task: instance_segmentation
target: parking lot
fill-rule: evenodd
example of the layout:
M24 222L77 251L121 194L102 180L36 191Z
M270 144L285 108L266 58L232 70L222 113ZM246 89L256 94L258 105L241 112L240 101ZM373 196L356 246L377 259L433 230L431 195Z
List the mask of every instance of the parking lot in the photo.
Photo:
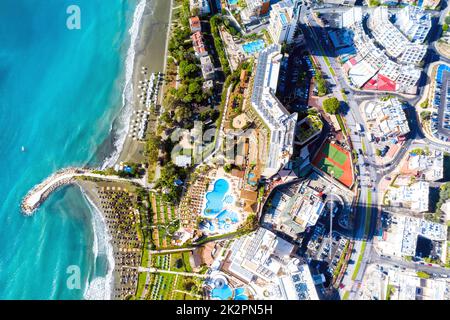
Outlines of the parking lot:
M436 82L434 97L433 101L433 105L436 110L432 112L431 119L431 124L430 124L432 133L438 138L444 141L449 141L450 131L450 85L449 87L450 80L449 76L450 72L444 68L440 74L439 70L435 80Z

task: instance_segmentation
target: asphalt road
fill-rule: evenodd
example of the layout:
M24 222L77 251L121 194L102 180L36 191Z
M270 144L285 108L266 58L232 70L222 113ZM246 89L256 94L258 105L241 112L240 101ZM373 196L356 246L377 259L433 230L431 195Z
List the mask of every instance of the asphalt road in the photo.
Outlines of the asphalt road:
M370 263L380 263L387 264L393 266L398 266L398 268L404 268L413 270L418 271L422 271L427 273L431 275L435 273L437 278L443 275L450 276L450 269L440 267L434 265L430 266L427 264L423 264L412 262L405 261L400 258L395 257L381 256L379 255L373 250L369 260Z
M409 137L404 146L391 162L382 166L375 165L375 154L366 136L353 133L358 130L357 124L362 124L365 133L367 131L359 109L360 100L375 99L385 94L374 92L362 92L349 86L341 73L341 67L335 63L333 48L322 47L318 44L325 44L326 34L316 34L315 30L323 30L312 17L312 10L302 10L301 17L301 26L306 42L311 52L319 63L321 69L331 86L332 92L331 94L339 99L344 100L341 90L345 90L348 103L348 110L344 116L349 130L349 137L355 150L359 150L364 142L366 152L364 157L359 157L358 162L360 166L360 176L368 180L360 185L360 196L356 216L356 226L354 236L356 240L366 239L367 243L361 263L360 271L351 289L350 300L357 292L367 264L371 262L378 262L390 263L402 267L434 273L450 275L450 271L439 267L435 267L378 256L372 248L372 240L378 221L378 213L380 205L377 193L373 191L366 185L369 180L376 186L385 175L390 173L396 168L408 149L418 146L432 146L448 152L449 148L426 138L423 133L415 111L414 116L409 118L411 131ZM435 42L438 37L438 32L430 32L430 49L425 61L424 75L428 74L429 64L435 61L450 62L447 58L439 56L435 48ZM394 95L414 106L418 103L422 96L427 78L422 77L417 96ZM335 75L331 74L323 55L328 57L329 63L334 71ZM448 9L440 12L439 21L443 21ZM366 218L370 219L369 231L366 235ZM351 257L355 262L361 252L357 252ZM332 11L337 8L328 8L317 11ZM365 161L372 165L367 167L362 165ZM439 12L434 12L435 17Z

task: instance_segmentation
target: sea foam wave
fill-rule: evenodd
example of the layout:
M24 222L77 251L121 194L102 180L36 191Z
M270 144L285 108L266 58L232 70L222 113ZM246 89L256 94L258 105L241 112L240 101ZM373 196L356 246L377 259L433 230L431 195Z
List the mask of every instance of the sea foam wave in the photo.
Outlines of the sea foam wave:
M130 38L130 45L128 49L125 64L125 84L122 99L123 108L118 119L119 126L116 130L115 135L114 150L110 157L106 158L102 166L102 169L113 166L117 162L123 147L127 133L129 130L130 121L133 109L133 75L136 50L136 42L138 38L142 18L143 18L147 2L146 0L141 0L136 7L133 18L133 22L129 30Z
M94 233L94 242L92 247L94 258L94 264L99 254L106 255L108 262L108 271L105 277L97 277L87 283L83 297L87 300L110 300L111 298L114 285L114 278L113 274L115 265L113 247L111 242L112 238L109 233L105 220L101 212L95 204L81 188L84 197L92 209L91 211L92 219L92 226Z

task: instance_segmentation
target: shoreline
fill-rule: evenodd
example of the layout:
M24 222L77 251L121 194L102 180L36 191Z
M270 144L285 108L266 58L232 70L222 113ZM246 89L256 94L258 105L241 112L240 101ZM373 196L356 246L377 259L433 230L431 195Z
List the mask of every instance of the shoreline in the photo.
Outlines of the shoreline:
M122 95L122 107L113 122L118 121L119 125L115 129L112 125L110 134L112 137L114 147L111 151L111 154L102 162L101 169L112 167L118 162L123 151L129 129L132 111L135 110L134 103L135 94L133 89L137 87L134 77L136 72L137 53L137 49L141 32L143 28L143 20L148 3L146 2L149 0L139 0L133 14L133 21L128 31L130 35L130 44L125 57L125 82Z
M115 263L114 254L117 249L113 247L112 240L113 238L102 211L100 208L101 204L93 200L96 198L92 195L88 196L89 188L83 188L82 184L77 182L76 184L79 188L88 204L91 208L91 212L92 226L94 234L94 240L93 251L95 262L98 256L99 239L103 238L98 234L102 232L105 248L107 250L106 254L108 262L108 269L104 279L105 283L103 288L99 287L102 283L103 278L95 278L90 282L88 284L83 295L84 299L89 300L94 300L103 299L110 300L116 286L115 283L115 279L117 276L115 273Z
M116 119L119 119L121 128L113 128L110 134L113 135L115 150L112 150L112 154L103 161L102 169L136 158L136 154L140 154L139 146L142 142L134 141L128 137L128 133L133 111L142 109L139 105L135 88L137 88L141 79L141 67L146 65L149 73L161 71L166 72L168 49L173 10L173 0L169 0L169 9L168 20L166 27L164 46L164 54L161 62L156 59L152 59L153 54L152 50L147 50L153 47L159 47L150 41L145 41L145 38L151 37L154 23L151 18L146 21L146 18L153 16L157 6L165 3L165 1L156 0L149 9L149 0L142 0L137 4L133 18L133 24L130 28L130 32L136 22L136 17L140 5L144 4L144 9L138 20L137 30L133 42L133 34L131 34L130 47L128 50L126 59L130 58L130 52L134 53L132 64L132 75L126 75L125 84L123 95L123 106ZM105 281L110 281L105 287L110 289L109 296L110 300L116 300L115 293L117 289L120 291L122 286L120 273L117 267L117 261L120 248L115 244L117 235L112 232L113 227L107 220L99 198L95 189L99 183L83 181L77 181L76 185L80 188L83 195L92 208L92 219L99 215L103 222L106 234L109 236L106 243L112 252L112 258L108 253L108 271ZM85 297L92 285L92 281L85 290ZM94 231L94 240L98 237L97 231L93 225ZM162 100L162 94L158 98L160 105ZM126 64L125 68L130 68L130 63ZM137 266L140 266L140 259L139 260ZM136 282L135 290L138 288ZM152 66L149 62L153 62Z
M134 295L137 287L137 278L138 274L137 269L140 265L142 252L141 243L137 242L138 248L129 248L128 243L130 239L124 239L125 231L118 231L123 225L123 220L117 217L126 213L124 212L111 210L111 199L105 199L105 189L110 189L109 193L113 194L120 191L129 190L129 194L135 194L133 187L128 183L123 183L99 182L87 180L79 180L75 183L81 190L82 193L93 209L92 214L92 225L94 233L94 242L93 251L96 258L95 245L98 239L103 240L106 247L105 253L108 259L108 269L107 274L103 277L94 279L85 290L85 299L99 299L100 294L103 294L102 299L121 300L128 296ZM109 292L101 292L102 288L109 289ZM103 285L103 279L105 281L103 288L98 285ZM96 288L100 293L96 293Z
M172 1L160 0L147 0L145 10L144 10L136 39L135 48L135 54L133 64L133 71L131 79L131 86L133 90L131 99L128 104L129 110L123 109L120 116L123 125L126 129L114 133L116 141L115 145L120 145L115 152L117 155L114 163L111 156L108 162L103 165L103 167L113 167L121 162L128 162L141 163L145 161L144 148L145 150L145 142L134 140L128 136L128 132L133 115L133 111L143 110L146 108L140 105L138 96L139 92L139 81L143 80L144 76L141 72L144 66L148 68L146 78L152 73L164 72L166 65L166 58L168 46L168 35L172 12ZM150 120L148 129L152 130L155 129ZM161 93L158 98L161 99Z

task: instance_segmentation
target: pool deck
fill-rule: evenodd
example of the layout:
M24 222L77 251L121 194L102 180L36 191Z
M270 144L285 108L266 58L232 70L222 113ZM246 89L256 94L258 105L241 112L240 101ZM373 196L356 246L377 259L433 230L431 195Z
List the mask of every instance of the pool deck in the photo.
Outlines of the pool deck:
M238 188L237 183L234 178L227 175L222 167L220 167L214 177L210 177L211 181L205 194L202 201L201 217L211 219L213 222L220 213L213 218L205 215L204 212L206 208L207 201L206 197L208 193L214 190L214 186L217 181L221 179L225 180L229 185L229 190L224 194L224 198L228 195L232 195L236 201L240 198L237 192ZM227 204L223 203L223 207L221 211L222 212L225 210L236 212L238 216L239 222L237 223L231 224L231 228L228 230L215 230L210 233L218 233L222 234L236 231L237 229L244 220L244 216L242 208L235 205L235 201L231 204Z

